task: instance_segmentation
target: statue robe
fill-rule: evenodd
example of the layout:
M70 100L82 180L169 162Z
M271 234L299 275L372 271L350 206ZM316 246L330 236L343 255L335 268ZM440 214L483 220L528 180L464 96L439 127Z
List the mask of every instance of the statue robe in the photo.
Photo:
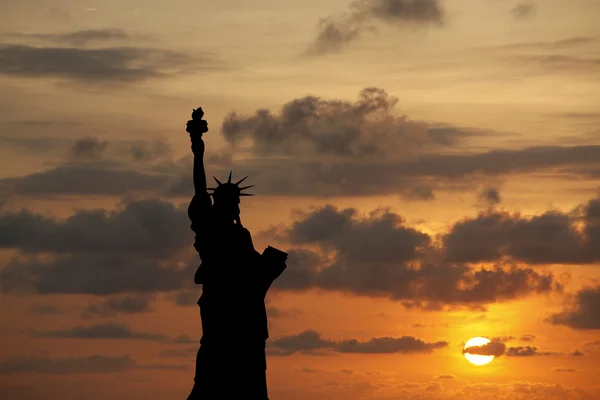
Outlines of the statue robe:
M204 286L199 302L203 334L197 358L195 384L189 400L233 399L238 396L251 400L267 400L265 343L268 338L267 317L265 303L265 296L272 282L282 273L286 266L284 262L274 262L264 257L254 249L250 232L239 224L219 224L214 214L209 195L196 195L190 204L188 212L196 238L194 246L200 255L202 262L195 276L195 282Z

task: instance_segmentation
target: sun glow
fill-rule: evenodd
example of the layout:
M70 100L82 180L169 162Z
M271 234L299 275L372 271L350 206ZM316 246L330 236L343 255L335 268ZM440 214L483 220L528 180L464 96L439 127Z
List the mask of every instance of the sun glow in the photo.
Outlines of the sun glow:
M484 355L474 354L468 353L468 348L475 346L482 346L492 342L488 339L483 337L475 337L466 342L463 352L467 360L473 364L478 366L485 365L489 363L494 359L494 355Z

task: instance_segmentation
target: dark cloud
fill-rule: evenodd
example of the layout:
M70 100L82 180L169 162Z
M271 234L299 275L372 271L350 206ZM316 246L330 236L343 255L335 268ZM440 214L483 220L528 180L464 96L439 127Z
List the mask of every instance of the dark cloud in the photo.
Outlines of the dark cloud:
M561 54L529 54L527 55L517 55L508 57L508 60L518 63L521 67L530 66L539 68L539 70L551 73L571 72L572 73L595 73L600 65L600 58L580 57Z
M360 36L366 31L372 31L376 29L373 26L367 25L366 26L364 16L355 14L345 14L341 16L330 16L320 19L317 26L318 32L316 39L306 52L306 55L319 55L339 52Z
M557 368L552 371L557 372L576 372L576 370L575 369L563 368Z
M167 174L160 172L140 171L133 167L102 161L94 163L66 163L50 169L20 177L0 179L0 183L7 185L17 194L32 197L39 197L69 195L91 195L122 196L130 192L155 193L162 188L167 187L173 178L172 174Z
M490 356L492 355L498 357L504 355L506 350L506 345L501 342L492 341L484 345L478 346L471 346L463 350L463 353L467 353L469 354Z
M49 304L39 304L30 308L29 310L34 313L40 315L61 315L68 314L69 310L55 305Z
M94 137L86 137L77 140L71 148L70 154L72 158L79 159L95 159L100 158L108 145L108 141L101 141Z
M479 194L479 201L487 207L492 207L498 205L501 201L500 193L498 189L493 187L485 187Z
M200 342L196 339L192 339L187 335L180 335L169 340L168 343L173 344L185 344L196 343Z
M405 225L400 216L385 209L379 209L372 212L367 216L361 218L356 209L347 209L339 210L333 206L329 205L302 216L301 220L294 222L286 233L292 244L315 244L336 249L345 256L357 262L401 262L413 259L419 255L420 249L430 244L430 236Z
M527 342L531 342L535 340L536 339L536 335L529 333L528 334L524 334L520 336L519 340Z
M482 212L475 218L468 218L454 224L447 234L443 235L443 244L447 259L454 262L469 262L492 261L505 257L532 264L557 264L590 263L600 260L600 225L597 220L600 213L600 199L594 198L578 209L576 213L565 213L558 211L547 211L540 215L525 217L517 213L512 214L507 212L493 211ZM579 227L583 222L583 230Z
M577 357L585 356L585 354L579 350L575 350L568 354L570 355L568 356Z
M435 199L435 195L434 191L432 187L422 185L418 185L413 188L406 193L401 193L401 196L409 200L419 200L424 201L431 200Z
M310 55L320 55L340 51L346 46L367 31L376 31L375 23L383 22L393 26L405 26L409 24L413 26L442 25L445 17L438 0L358 0L351 3L350 8L346 13L336 16L329 16L320 20L318 26L318 33L316 39L306 53Z
M67 47L36 47L24 45L5 44L0 46L0 74L13 76L34 78L47 77L67 79L86 84L121 84L141 81L148 79L169 76L175 71L194 66L195 71L217 68L218 64L210 58L193 58L181 53L170 51L126 47L94 49Z
M89 30L82 30L59 34L23 34L9 35L13 37L20 37L30 39L38 39L46 41L75 45L83 45L96 42L105 42L110 41L125 40L130 38L126 31L119 29L91 29Z
M177 365L161 364L149 364L145 365L140 365L136 368L146 370L173 370L177 371L186 370L190 369L189 365L181 364Z
M35 336L41 337L64 338L87 339L125 339L146 340L163 342L170 340L167 335L154 333L136 332L131 329L128 325L111 322L87 326L79 326L68 329L51 331L41 331L32 333Z
M163 358L192 358L196 355L198 351L198 347L193 347L186 349L182 350L176 349L172 349L161 351L158 355L158 357Z
M531 17L535 14L536 8L536 4L532 2L524 2L516 5L511 11L514 18L519 19L523 19Z
M198 290L184 289L168 295L167 298L178 306L184 307L193 306L197 306L198 299L200 295Z
M592 36L578 36L574 37L570 37L563 39L548 41L524 42L511 43L493 46L497 48L518 49L554 49L569 48L581 45L592 43L598 40L598 37ZM577 113L572 117L578 117L581 113Z
M396 153L390 156L396 158L389 160L383 155L377 161L349 155L329 158L314 151L275 159L275 150L258 158L249 159L237 165L235 169L244 170L244 175L249 175L261 195L315 196L319 197L350 196L400 195L415 198L415 188L424 188L421 198L430 199L428 192L443 191L451 192L472 191L492 178L516 174L530 174L536 172L553 171L557 178L570 179L585 177L578 172L572 171L573 167L588 165L600 158L600 146L590 146L529 148L514 150L494 150L482 153L407 155L412 146L408 144ZM188 196L194 193L190 173L184 173L178 184L174 184L168 194L172 196ZM222 167L217 167L212 170L218 175L227 175L229 170ZM381 144L373 143L370 148L377 148ZM395 146L390 144L388 150ZM286 152L284 145L281 151Z
M442 380L452 380L457 378L454 375L450 374L442 374L444 375L440 375L435 379Z
M538 354L537 348L536 347L526 346L520 346L516 347L510 347L506 349L506 353L505 354L510 357L522 357L533 356Z
M152 364L148 365L138 364L135 360L128 356L118 357L113 357L98 355L83 357L77 357L57 359L44 357L13 357L0 361L0 375L23 373L54 374L120 373L136 369L148 369L174 370L188 369L187 365Z
M498 357L502 356L515 357L547 356L552 356L563 355L564 353L548 351L539 351L538 347L526 346L507 347L505 343L497 340L492 340L491 342L480 346L471 346L463 350L463 353L482 355L492 355Z
M444 341L440 341L428 343L418 338L411 336L404 336L399 338L386 337L369 339L369 341L361 342L355 339L345 340L337 343L334 347L335 350L342 353L365 353L369 354L378 353L409 353L430 352L436 349L444 348L448 346L448 342Z
M266 109L258 109L254 115L242 115L232 112L226 116L222 126L223 135L229 143L236 144L250 139L253 152L259 155L314 155L345 157L358 157L376 160L396 158L408 155L422 149L453 146L466 137L481 134L454 127L446 127L409 120L404 116L395 114L395 109L398 99L389 95L385 90L373 87L362 89L356 102L324 99L316 96L308 96L290 101L283 106L277 115Z
M135 142L131 143L130 152L131 156L134 161L153 161L168 156L172 156L172 148L169 142L165 139L160 139L152 142L144 141Z
M121 196L133 193L138 194L161 193L174 184L184 171L192 170L192 160L185 158L178 161L174 160L171 145L165 138L131 141L108 141L93 137L85 137L74 140L59 138L15 137L1 137L0 139L12 146L39 154L41 152L60 154L64 158L58 165L46 170L19 177L0 178L0 185L9 189L16 194L24 196L39 197L69 195L104 195Z
M105 295L138 292L146 293L177 290L182 288L191 280L198 265L198 261L188 262L183 268L180 261L164 262L146 259L142 256L99 253L89 253L56 257L50 260L34 256L13 258L0 272L0 288L3 293L23 293L56 294L60 293Z
M573 303L565 308L562 312L554 314L550 317L549 322L556 325L565 325L575 329L585 330L592 329L600 329L600 286L596 286L583 289L576 293Z
M436 349L447 347L448 343L443 341L428 343L418 338L410 336L404 336L397 338L387 337L375 338L362 342L356 339L351 339L338 341L323 339L319 333L315 331L309 330L299 334L281 337L269 341L268 346L274 355L290 355L298 352L302 352L308 354L316 350L330 350L341 353L391 354L392 353L419 353L430 352Z
M129 294L124 296L112 297L106 299L99 303L92 303L88 305L82 310L81 315L82 318L106 317L113 317L119 314L134 314L152 311L151 304L154 299L153 295L140 293L142 294Z
M0 361L0 374L30 373L55 374L99 373L105 373L124 372L136 368L136 363L131 357L112 357L97 355L72 358L56 359L40 357L13 357Z
M481 152L458 151L467 137L487 134L470 129L409 120L393 111L398 100L379 88L365 88L355 102L309 96L293 100L285 104L278 114L261 108L251 115L232 113L225 118L222 130L229 147L207 152L207 169L212 175L227 176L231 166L231 153L249 151L234 167L250 176L260 195L313 196L363 196L396 195L413 200L432 200L437 192L475 191L483 185L489 185L490 178L510 175L552 171L557 177L567 179L594 179L589 169L600 157L600 146L592 145L569 147L555 146ZM73 158L52 168L24 176L0 179L0 184L16 196L39 197L77 195L94 195L123 196L129 193L189 198L193 193L191 155L175 161L167 140L136 142L109 142L107 148L99 138L82 138L69 151L86 157ZM31 138L25 142L20 138L21 146L42 146Z
M107 255L135 254L158 257L172 256L190 243L191 237L186 206L175 207L172 203L155 199L130 200L124 199L118 211L108 211L103 209L87 210L78 210L71 216L62 221L50 216L33 213L27 210L12 212L0 213L0 248L14 248L26 253L44 252L63 253L103 253Z
M499 342L504 343L515 340L515 337L513 336L503 336L501 337L496 337L491 340L494 342Z
M273 287L283 290L302 290L317 286L316 279L318 275L318 271L322 264L323 260L320 254L309 250L301 249L288 249L287 270L273 283Z
M293 244L318 246L326 257L308 249L301 254L290 251L289 264L293 266L297 254L304 260L309 257L310 261L298 276L291 276L294 269L290 267L282 277L287 276L288 281L275 281L274 288L302 290L313 288L345 292L363 296L386 297L401 302L405 306L439 310L448 305L479 307L487 303L505 301L536 293L547 293L563 290L551 273L545 274L529 268L495 266L491 269L475 268L466 265L440 262L430 258L430 236L405 225L401 217L387 210L379 210L363 216L354 209L339 209L329 205L299 215L299 219L288 226L275 228L269 233L280 240L287 240Z
M267 343L268 348L282 351L282 355L289 355L298 352L305 352L314 350L327 349L332 347L335 342L321 338L321 335L317 332L312 330L308 330L298 334L271 339Z
M600 340L594 340L596 341L587 342L583 344L583 347L586 352L596 354L600 354Z
M269 306L267 308L267 315L271 318L282 318L293 317L297 316L302 313L302 310L296 308L286 309L282 309L277 307Z

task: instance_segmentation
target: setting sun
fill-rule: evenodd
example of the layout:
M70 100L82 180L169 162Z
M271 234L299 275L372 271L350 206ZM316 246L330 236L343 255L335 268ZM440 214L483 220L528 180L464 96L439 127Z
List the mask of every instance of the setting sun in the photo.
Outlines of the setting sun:
M482 337L475 337L466 342L463 352L465 356L468 361L475 365L479 366L488 364L494 359L494 355L487 355L473 354L468 352L467 349L473 347L477 347L485 345L491 342L489 339Z

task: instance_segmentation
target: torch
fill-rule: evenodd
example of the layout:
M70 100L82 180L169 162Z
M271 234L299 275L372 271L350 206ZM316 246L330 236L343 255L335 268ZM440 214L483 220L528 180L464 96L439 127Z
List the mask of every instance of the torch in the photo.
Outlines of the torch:
M204 113L201 107L193 110L192 115L192 119L187 122L186 131L190 134L190 138L192 143L192 149L198 148L198 146L202 146L202 153L203 151L203 147L202 134L208 132L208 125L207 121L202 119L204 115Z

